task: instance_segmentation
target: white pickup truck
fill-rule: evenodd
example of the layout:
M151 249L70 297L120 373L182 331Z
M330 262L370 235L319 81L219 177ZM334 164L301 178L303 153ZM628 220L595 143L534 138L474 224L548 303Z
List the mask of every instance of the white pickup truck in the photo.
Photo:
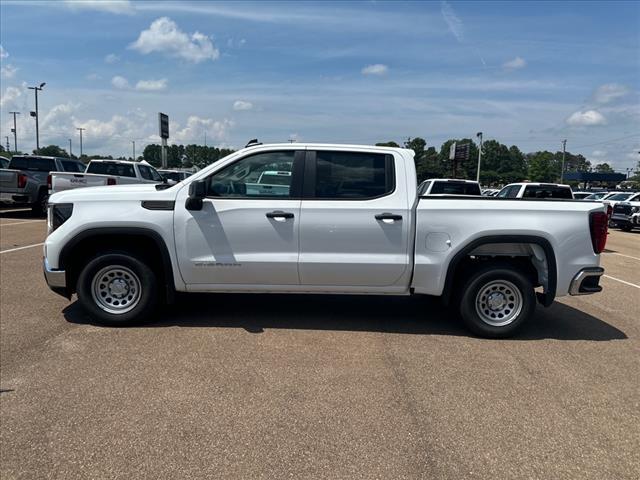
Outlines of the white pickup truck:
M150 317L159 303L173 300L175 292L229 292L416 295L438 296L455 307L469 328L482 337L509 337L533 313L537 301L548 307L557 296L599 293L600 257L607 237L607 217L602 204L592 202L439 195L417 197L413 151L399 148L298 143L254 146L240 150L169 188L151 185L129 185L83 189L54 194L50 199L48 222L49 233L44 246L44 274L51 289L69 298L76 291L81 305L98 322L117 326ZM265 171L291 171L286 186L270 193L250 189Z
M84 173L77 173L55 172L51 172L51 187L49 193L52 194L67 190L79 188L138 183L158 183L164 180L162 176L155 170L155 168L146 162L135 162L122 160L100 159L96 159L90 161Z

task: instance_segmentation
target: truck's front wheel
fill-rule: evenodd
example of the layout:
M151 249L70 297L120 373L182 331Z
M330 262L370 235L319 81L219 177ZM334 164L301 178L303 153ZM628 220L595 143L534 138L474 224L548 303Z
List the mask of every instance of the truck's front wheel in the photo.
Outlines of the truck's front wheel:
M108 253L96 257L85 266L78 277L77 290L79 301L92 318L103 324L118 326L140 321L146 318L154 311L157 301L157 279L155 274L149 266L135 257L122 253Z
M460 306L460 313L466 325L475 333L483 337L496 338L503 338L513 335L516 331L534 312L536 303L534 289L530 280L518 270L510 266L502 265L489 265L476 271L468 280L463 288Z

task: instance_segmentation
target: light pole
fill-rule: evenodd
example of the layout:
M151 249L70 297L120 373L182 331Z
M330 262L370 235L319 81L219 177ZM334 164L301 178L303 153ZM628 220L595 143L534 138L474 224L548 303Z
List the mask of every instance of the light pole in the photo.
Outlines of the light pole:
M36 127L36 153L39 153L39 125L38 102L38 91L41 91L46 84L45 81L38 86L32 87L27 88L34 90L35 96L35 112L31 112L31 116L35 117Z
M86 128L79 127L75 128L79 131L80 135L80 160L83 154L83 133L82 133L85 129Z
M18 153L17 146L17 134L16 119L16 115L20 114L20 112L16 112L15 111L11 112L8 112L13 115L13 127L12 131L14 138L14 150L16 154Z
M5 136L6 142L6 149L8 153L10 150L9 137L7 136Z
M476 180L479 184L480 180L480 173L481 163L482 153L483 137L483 133L478 131L477 136L479 139L478 163L477 168L477 178Z
M72 139L70 138L68 139L69 143L69 158L71 158L73 157L72 152Z
M562 142L562 149L563 147L562 154L562 158L561 175L560 182L562 185L563 181L565 166L565 162L566 144L567 140L565 138Z
M133 161L137 160L136 159L135 150L135 140L132 140L133 157Z

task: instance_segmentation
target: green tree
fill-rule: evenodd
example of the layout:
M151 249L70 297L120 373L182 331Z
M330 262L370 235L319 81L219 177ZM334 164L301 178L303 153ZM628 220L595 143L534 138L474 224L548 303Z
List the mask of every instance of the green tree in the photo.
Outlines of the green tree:
M558 180L560 176L560 164L554 154L548 151L539 151L527 155L528 163L528 174L529 180L536 182L554 182Z
M606 163L599 164L594 167L594 170L599 173L612 173L615 171L614 170L609 164L605 162Z
M33 154L37 154L45 156L64 157L69 157L67 151L61 148L56 145L51 145L44 147L40 148L39 152L33 149Z
M387 142L381 142L374 144L377 146L381 146L399 148L400 146L400 145L393 141L389 141Z

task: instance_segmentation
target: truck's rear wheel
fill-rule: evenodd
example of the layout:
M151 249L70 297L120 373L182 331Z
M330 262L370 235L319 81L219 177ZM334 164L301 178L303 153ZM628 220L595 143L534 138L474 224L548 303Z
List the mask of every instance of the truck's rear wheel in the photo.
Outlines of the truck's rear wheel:
M472 275L463 287L460 305L460 313L467 327L480 336L492 338L503 338L513 335L534 312L536 303L534 288L530 280L516 268L502 264L482 267Z
M122 253L108 253L95 258L86 265L78 277L77 290L79 301L93 319L104 324L118 326L142 321L154 311L157 301L157 277L151 268L143 262L133 256Z
M37 200L32 206L32 215L39 217L46 215L47 211L47 206L49 194L45 191L41 191L38 196Z

